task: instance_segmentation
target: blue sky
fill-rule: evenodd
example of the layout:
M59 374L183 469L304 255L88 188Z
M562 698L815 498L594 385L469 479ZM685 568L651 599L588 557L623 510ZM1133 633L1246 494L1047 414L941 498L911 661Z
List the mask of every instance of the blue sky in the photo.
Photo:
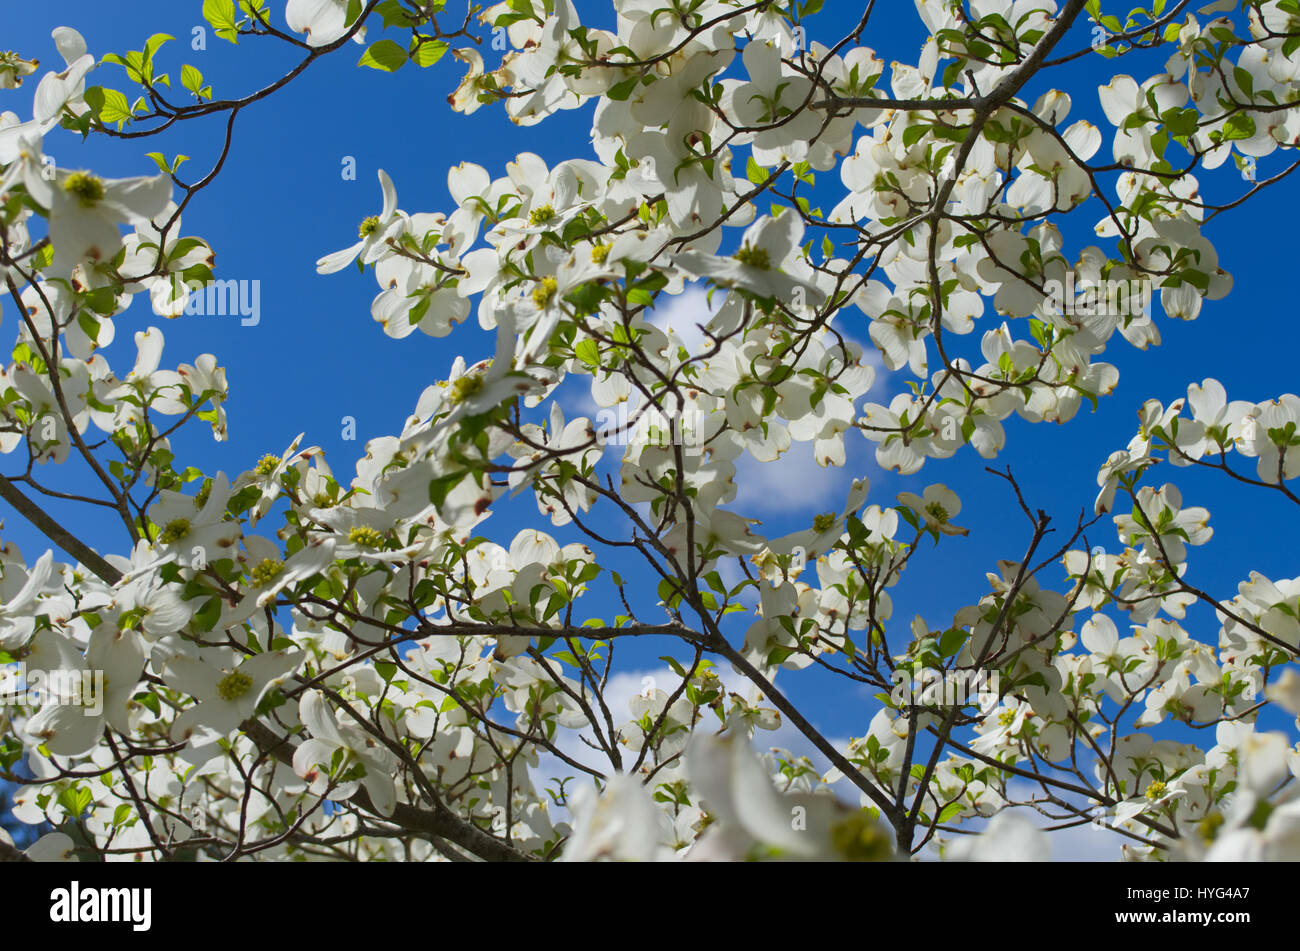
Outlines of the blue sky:
M347 481L367 439L398 431L425 386L444 377L457 353L471 361L491 354L492 342L471 322L447 338L387 339L368 313L377 285L351 268L329 277L315 275L316 258L354 242L358 220L379 210L378 167L391 174L406 212L450 210L446 170L466 159L499 176L519 151L535 151L551 164L570 157L588 158L591 105L518 129L492 106L466 118L445 104L463 69L450 57L427 71L409 66L392 75L354 67L362 48L351 46L318 62L285 89L241 113L229 159L218 181L193 200L182 233L203 235L216 251L217 278L261 281L261 321L245 327L234 317L156 318L143 297L117 321L117 340L105 353L118 375L125 375L134 359L133 333L154 324L166 335L163 366L174 366L209 351L227 368L230 440L215 444L199 424L175 441L179 463L235 475L305 431L304 445L321 445L341 481ZM1168 321L1155 305L1163 344L1140 353L1116 337L1105 357L1122 374L1115 393L1065 426L1006 420L1008 448L995 464L1012 466L1031 504L1048 511L1063 530L1093 502L1097 469L1111 451L1127 445L1143 400L1182 397L1188 383L1212 376L1224 383L1231 398L1262 401L1294 388L1293 251L1283 236L1298 185L1287 179L1263 198L1221 216L1207 232L1235 283L1230 296L1205 305L1197 322ZM1004 482L983 471L987 463L969 450L907 478L881 473L865 440L849 434L849 465L842 471L817 469L806 452L740 476L741 502L755 502L772 536L806 526L813 514L836 506L851 476L866 474L873 480L869 501L888 506L898 492L941 481L961 493L969 535L920 553L894 593L896 630L920 611L933 628L947 625L954 610L981 597L998 559L1021 556L1029 530ZM55 5L24 4L7 14L4 45L51 66L59 62L49 31L60 24L78 28L95 56L135 49L155 31L178 37L158 57L175 78L183 61L199 67L217 95L243 95L280 76L298 57L275 40L244 41L236 47L207 33L206 51L191 50L191 30L202 23L199 2L66 0ZM1191 576L1200 586L1228 598L1252 568L1274 579L1297 574L1292 517L1273 493L1243 490L1205 473L1179 469L1159 474L1181 486L1186 504L1210 507L1215 535L1209 546L1193 550ZM220 152L224 117L190 122L153 139L125 142L50 133L44 148L63 167L89 167L110 176L151 174L147 150L193 156L182 172L198 178ZM1109 157L1111 129L1100 109L1095 89L1117 71L1132 73L1139 82L1161 69L1163 56L1111 62L1091 55L1052 73L1051 85L1072 92L1071 119L1088 118L1104 131L1100 159ZM862 735L876 706L811 672L777 679L830 736ZM923 31L911 3L881 3L864 40L886 60L915 61ZM55 508L56 515L103 550L122 551L120 534L92 512ZM833 44L862 5L835 0L808 23L809 38ZM489 535L506 543L524 520L539 527L531 501L525 498L486 523ZM1202 190L1217 199L1235 197L1247 187L1230 164L1201 176ZM33 559L48 546L19 516L5 511L4 534ZM1100 207L1094 200L1064 229L1071 252L1091 242ZM625 650L626 671L655 668L667 644ZM0 106L29 117L34 80L17 92L0 93ZM1197 611L1186 624L1196 637L1214 642L1218 631L1207 611ZM89 81L127 89L120 67L103 66ZM867 323L853 312L839 319L844 332L865 341ZM1092 531L1092 544L1114 547L1114 529L1107 519ZM578 8L606 26L608 4L579 1ZM1284 167L1276 154L1260 161L1260 179ZM1067 45L1072 50L1088 45L1088 30L1079 27ZM356 418L356 440L342 440L342 418ZM12 307L6 305L0 334L15 334ZM887 403L888 383L877 382L870 399ZM355 159L356 179L343 180L346 158ZM653 584L647 581L641 603L653 604ZM674 304L685 315L698 296ZM284 3L274 0L271 10L281 23ZM1049 87L1039 84L1025 91L1031 99ZM979 332L964 341L974 352Z

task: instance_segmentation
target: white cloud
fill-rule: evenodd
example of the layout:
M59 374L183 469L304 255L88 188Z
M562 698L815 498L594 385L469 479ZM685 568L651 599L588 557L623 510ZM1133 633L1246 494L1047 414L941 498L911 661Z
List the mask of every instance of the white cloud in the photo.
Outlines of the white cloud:
M853 479L866 466L877 484L884 474L873 462L872 447L860 434L851 431L844 435L850 458L846 467L822 467L816 463L813 442L796 442L774 462L761 463L744 453L737 461L738 497L731 507L742 514L755 513L818 512L837 507L843 500ZM719 292L714 294L711 306L707 287L691 283L678 295L661 295L655 309L648 315L648 322L662 330L671 330L691 353L700 353L708 343L701 328L717 311L725 297ZM555 393L569 418L585 416L597 423L601 410L591 398L588 376L563 383ZM866 342L861 360L876 372L872 392L880 389L882 376L889 376L874 345ZM635 391L625 406L615 408L633 419L643 399ZM613 441L606 445L606 459L618 463L625 449ZM855 340L853 332L841 329L846 338ZM608 422L597 429L610 429Z
M710 306L707 289L698 285L688 285L682 293L675 296L661 295L655 308L648 318L648 322L664 331L671 330L691 354L698 354L704 349L707 342L700 325L707 323L724 298L721 292L715 294L713 300L714 306Z
M554 391L554 399L559 402L568 420L580 417L594 418L600 409L591 395L591 376L571 374Z
M606 683L602 694L616 730L631 719L630 703L637 694L658 689L670 694L681 684L681 678L667 666L612 674ZM613 770L609 757L600 750L592 732L560 728L553 743L559 750L577 762L606 774ZM533 770L534 784L545 785L550 779L576 774L575 768L543 751L539 758L539 767ZM748 696L753 685L725 664L715 669L726 690ZM624 769L635 761L635 755L624 748ZM601 712L593 699L592 704L604 732L605 728ZM583 736L598 748L583 741Z
M1089 823L1069 828L1055 830L1047 833L1050 850L1050 860L1054 862L1115 862L1121 860L1121 845L1132 841L1099 823ZM1026 801L1041 795L1041 786L1028 780L1018 779L1008 783L1008 798L1013 801ZM1029 808L1016 808L1015 812L1025 817L1042 829L1069 820L1051 819ZM973 832L984 830L990 819L968 819L960 827ZM1066 802L1082 803L1081 797L1057 790L1056 794ZM934 859L938 856L936 844L932 843L925 851L925 858ZM1055 815L1061 812L1058 807L1050 807ZM1063 778L1068 778L1068 774L1061 773ZM957 837L947 836L949 841Z
M616 729L631 719L630 703L638 694L657 689L670 694L681 684L681 678L667 666L618 673L610 676L602 693ZM606 774L613 771L608 756L583 741L583 737L595 744L595 739L590 730L582 731L560 728L553 743L559 750L577 762ZM809 755L823 773L829 765L805 738L784 721L776 731L757 731L753 744L756 751L767 752L773 747L785 748L796 755ZM539 766L531 771L534 783L541 788L552 779L572 775L578 772L570 765L543 751L539 757ZM755 688L751 682L726 662L714 668L726 691L750 698ZM635 754L624 748L624 769L635 761ZM713 729L709 720L699 723L698 729ZM848 740L832 740L841 750ZM598 718L602 714L593 702ZM570 791L577 787L570 783ZM578 783L585 782L580 775Z
M746 453L737 460L736 479L738 494L732 508L740 514L755 512L781 513L806 511L812 515L843 503L854 476L848 467L822 467L816 462L813 442L796 442L774 462L759 462Z
M1053 861L1090 862L1116 862L1121 860L1121 848L1124 843L1132 843L1132 841L1106 828L1088 824L1049 833Z

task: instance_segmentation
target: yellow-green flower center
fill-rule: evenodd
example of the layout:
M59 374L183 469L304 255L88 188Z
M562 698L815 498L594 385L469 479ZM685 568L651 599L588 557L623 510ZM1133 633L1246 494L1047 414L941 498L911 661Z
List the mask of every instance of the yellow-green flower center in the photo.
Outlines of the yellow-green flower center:
M553 206L548 204L533 209L530 213L528 219L529 225L535 227L552 221L556 216Z
M270 558L265 558L255 566L249 574L255 586L267 585L283 572L283 562Z
M362 220L358 227L358 236L364 239L368 237L378 229L379 225L379 217L372 215Z
M833 824L830 830L831 844L836 853L847 861L865 862L872 861L885 861L892 856L892 845L887 832L865 809Z
M251 689L253 682L250 676L239 671L233 671L221 679L217 686L218 695L227 702L234 701L245 695Z
M813 529L818 533L822 533L830 530L834 525L836 521L836 516L832 513L823 513L814 517L813 524Z
M384 538L383 534L369 526L362 525L350 529L348 536L348 541L366 548L378 548L383 544Z
M1008 709L999 714L998 720L999 724L1005 727L1010 727L1014 722L1016 718L1016 712Z
M546 307L555 295L558 287L558 283L556 279L552 277L547 277L542 279L534 289L532 293L532 300L539 309Z
M75 172L65 179L62 186L67 193L76 197L83 207L92 207L104 198L106 193L103 181L99 178L87 172Z
M458 404L471 397L483 389L484 385L484 378L480 373L464 374L455 380L451 387L449 398L453 404Z
M766 271L771 269L770 255L766 249L745 244L734 254L734 258L747 266Z
M202 487L197 494L194 500L195 509L201 509L205 507L210 497L211 489L211 483L207 482Z
M606 244L597 244L592 247L590 256L593 263L599 264L603 264L607 258L610 250L610 245Z
M324 491L319 491L314 495L312 500L314 505L321 508L331 507L333 503L329 495Z
M1197 830L1201 838L1206 841L1213 841L1217 836L1219 827L1223 825L1225 821L1224 816L1220 813L1215 812L1206 816L1197 824Z
M255 475L262 477L272 474L280 464L280 458L269 454L262 457L254 471Z
M176 518L167 523L158 536L158 542L162 544L172 544L185 538L190 533L190 522L184 518Z
M1157 800L1163 796L1167 790L1167 785L1163 781L1157 780L1149 784L1145 794L1147 799L1153 801Z
M933 518L936 522L945 523L949 520L949 514L945 507L937 502L932 502L925 506L925 512Z

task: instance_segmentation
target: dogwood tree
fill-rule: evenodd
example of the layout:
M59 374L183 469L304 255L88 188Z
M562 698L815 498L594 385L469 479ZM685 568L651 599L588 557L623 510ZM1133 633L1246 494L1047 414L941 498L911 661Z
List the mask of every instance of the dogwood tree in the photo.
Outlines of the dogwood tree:
M52 34L63 65L37 67L44 50L0 56L0 83L13 110L0 117L5 353L0 381L0 498L49 540L50 551L0 547L0 660L51 675L0 713L0 768L19 787L14 814L55 828L24 854L0 841L6 857L111 859L952 858L1043 855L1042 825L1104 824L1129 858L1300 858L1299 753L1283 730L1300 713L1300 579L1268 578L1240 564L1237 593L1203 589L1188 564L1211 534L1209 500L1179 493L1178 467L1217 470L1224 492L1281 494L1300 473L1300 399L1288 392L1227 393L1214 378L1150 396L1135 433L1116 433L1096 499L1079 519L1036 509L1033 489L1004 470L1007 494L1020 501L1003 561L968 569L987 573L987 593L950 618L896 610L889 589L964 531L960 513L982 501L942 480L946 459L1003 452L1004 420L1063 424L1107 396L1119 372L1103 358L1110 347L1147 348L1160 340L1156 307L1116 307L1108 288L1151 294L1165 318L1211 320L1232 279L1219 267L1220 209L1254 199L1293 170L1286 152L1300 137L1300 4L1296 0L914 0L928 36L920 49L896 49L871 0L833 44L812 41L821 0L510 0L486 8L415 0L204 0L202 13L217 38L293 49L300 61L260 89L212 79L163 33L132 51L91 50L79 32ZM189 204L239 147L239 114L263 105L321 58L360 56L358 69L429 67L449 53L467 68L448 101L461 114L503 109L521 127L590 105L592 145L553 165L531 152L490 170L467 156L446 173L453 207L408 212L381 171L374 213L351 234L322 240L317 280L379 282L371 313L385 335L494 336L495 357L447 361L406 416L359 459L332 465L304 442L224 467L176 457L180 427L227 435L225 353L165 356L162 318L180 315L213 279L213 248L181 228ZM846 443L866 441L881 469L935 477L923 492L889 497L857 477L839 505L778 537L736 503L736 468L809 442L818 464L846 466ZM158 175L116 179L59 165L42 150L58 128L113 140L133 154L179 123L220 116L226 141L201 175L151 151ZM800 678L815 668L841 685L859 728L847 744L833 742L800 710ZM628 639L653 642L674 674L614 703L610 681ZM655 314L688 288L708 287L712 307L698 328L668 327ZM762 733L784 724L810 757L756 752ZM81 674L103 673L102 710L71 702ZM513 495L536 502L533 524L493 518ZM586 392L601 413L568 419L561 393ZM1099 97L1107 125L1070 119L1072 103ZM1086 57L1099 80L1060 89L1067 66ZM120 331L133 335L134 366L101 351ZM85 511L109 512L117 534L79 529ZM83 490L51 488L50 472L78 471ZM1191 624L1189 607L1213 608L1214 625Z

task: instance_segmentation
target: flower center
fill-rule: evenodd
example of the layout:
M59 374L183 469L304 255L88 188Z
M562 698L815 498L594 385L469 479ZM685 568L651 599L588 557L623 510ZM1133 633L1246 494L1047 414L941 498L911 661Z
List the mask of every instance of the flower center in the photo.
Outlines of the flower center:
M813 530L819 534L828 531L834 526L836 519L834 514L829 512L816 515L813 521Z
M172 544L185 538L190 533L190 522L184 518L176 518L167 523L160 533L157 540L162 544Z
M949 514L945 507L937 502L931 502L925 508L925 512L933 518L936 522L945 523L949 520Z
M211 483L209 482L204 484L197 494L194 500L195 508L200 510L205 507L210 497L211 489Z
M485 380L481 374L474 373L461 376L452 384L449 398L453 404L458 404L471 397L483 389Z
M217 685L217 690L220 697L228 702L237 700L246 694L251 689L253 682L250 676L239 671L233 671L225 676Z
M272 474L280 464L280 458L269 454L262 457L254 471L255 475L262 477Z
M999 724L1005 727L1009 727L1014 723L1016 716L1015 711L1009 709L1004 711L999 715L998 720Z
M92 207L105 197L105 187L101 179L87 172L75 172L67 177L63 184L64 190L71 195L75 196L83 207Z
M368 237L378 229L379 225L379 217L372 215L362 220L358 227L358 236L364 239Z
M732 256L737 260L746 265L761 270L766 271L771 269L770 255L766 249L745 244Z
M1202 839L1208 841L1213 841L1217 836L1219 827L1225 822L1224 816L1220 813L1211 813L1203 818L1197 825L1197 830Z
M534 209L530 212L528 219L529 225L535 227L549 222L555 219L556 215L553 206L548 204Z
M370 526L361 525L350 529L348 536L348 541L366 548L374 549L381 547L385 537L379 532Z
M603 264L607 258L610 250L610 245L606 244L597 244L592 247L590 257L592 262L598 264Z
M832 825L830 831L831 844L836 853L848 861L884 861L893 854L890 840L881 827L866 811L862 810Z
M1167 790L1167 785L1163 781L1157 780L1150 783L1146 791L1145 795L1148 800L1154 801L1162 797Z
M270 558L265 558L252 569L250 576L255 586L263 586L269 583L283 572L283 562Z
M546 307L555 295L558 287L558 283L556 279L552 277L547 277L542 279L534 289L532 293L532 300L539 309Z

